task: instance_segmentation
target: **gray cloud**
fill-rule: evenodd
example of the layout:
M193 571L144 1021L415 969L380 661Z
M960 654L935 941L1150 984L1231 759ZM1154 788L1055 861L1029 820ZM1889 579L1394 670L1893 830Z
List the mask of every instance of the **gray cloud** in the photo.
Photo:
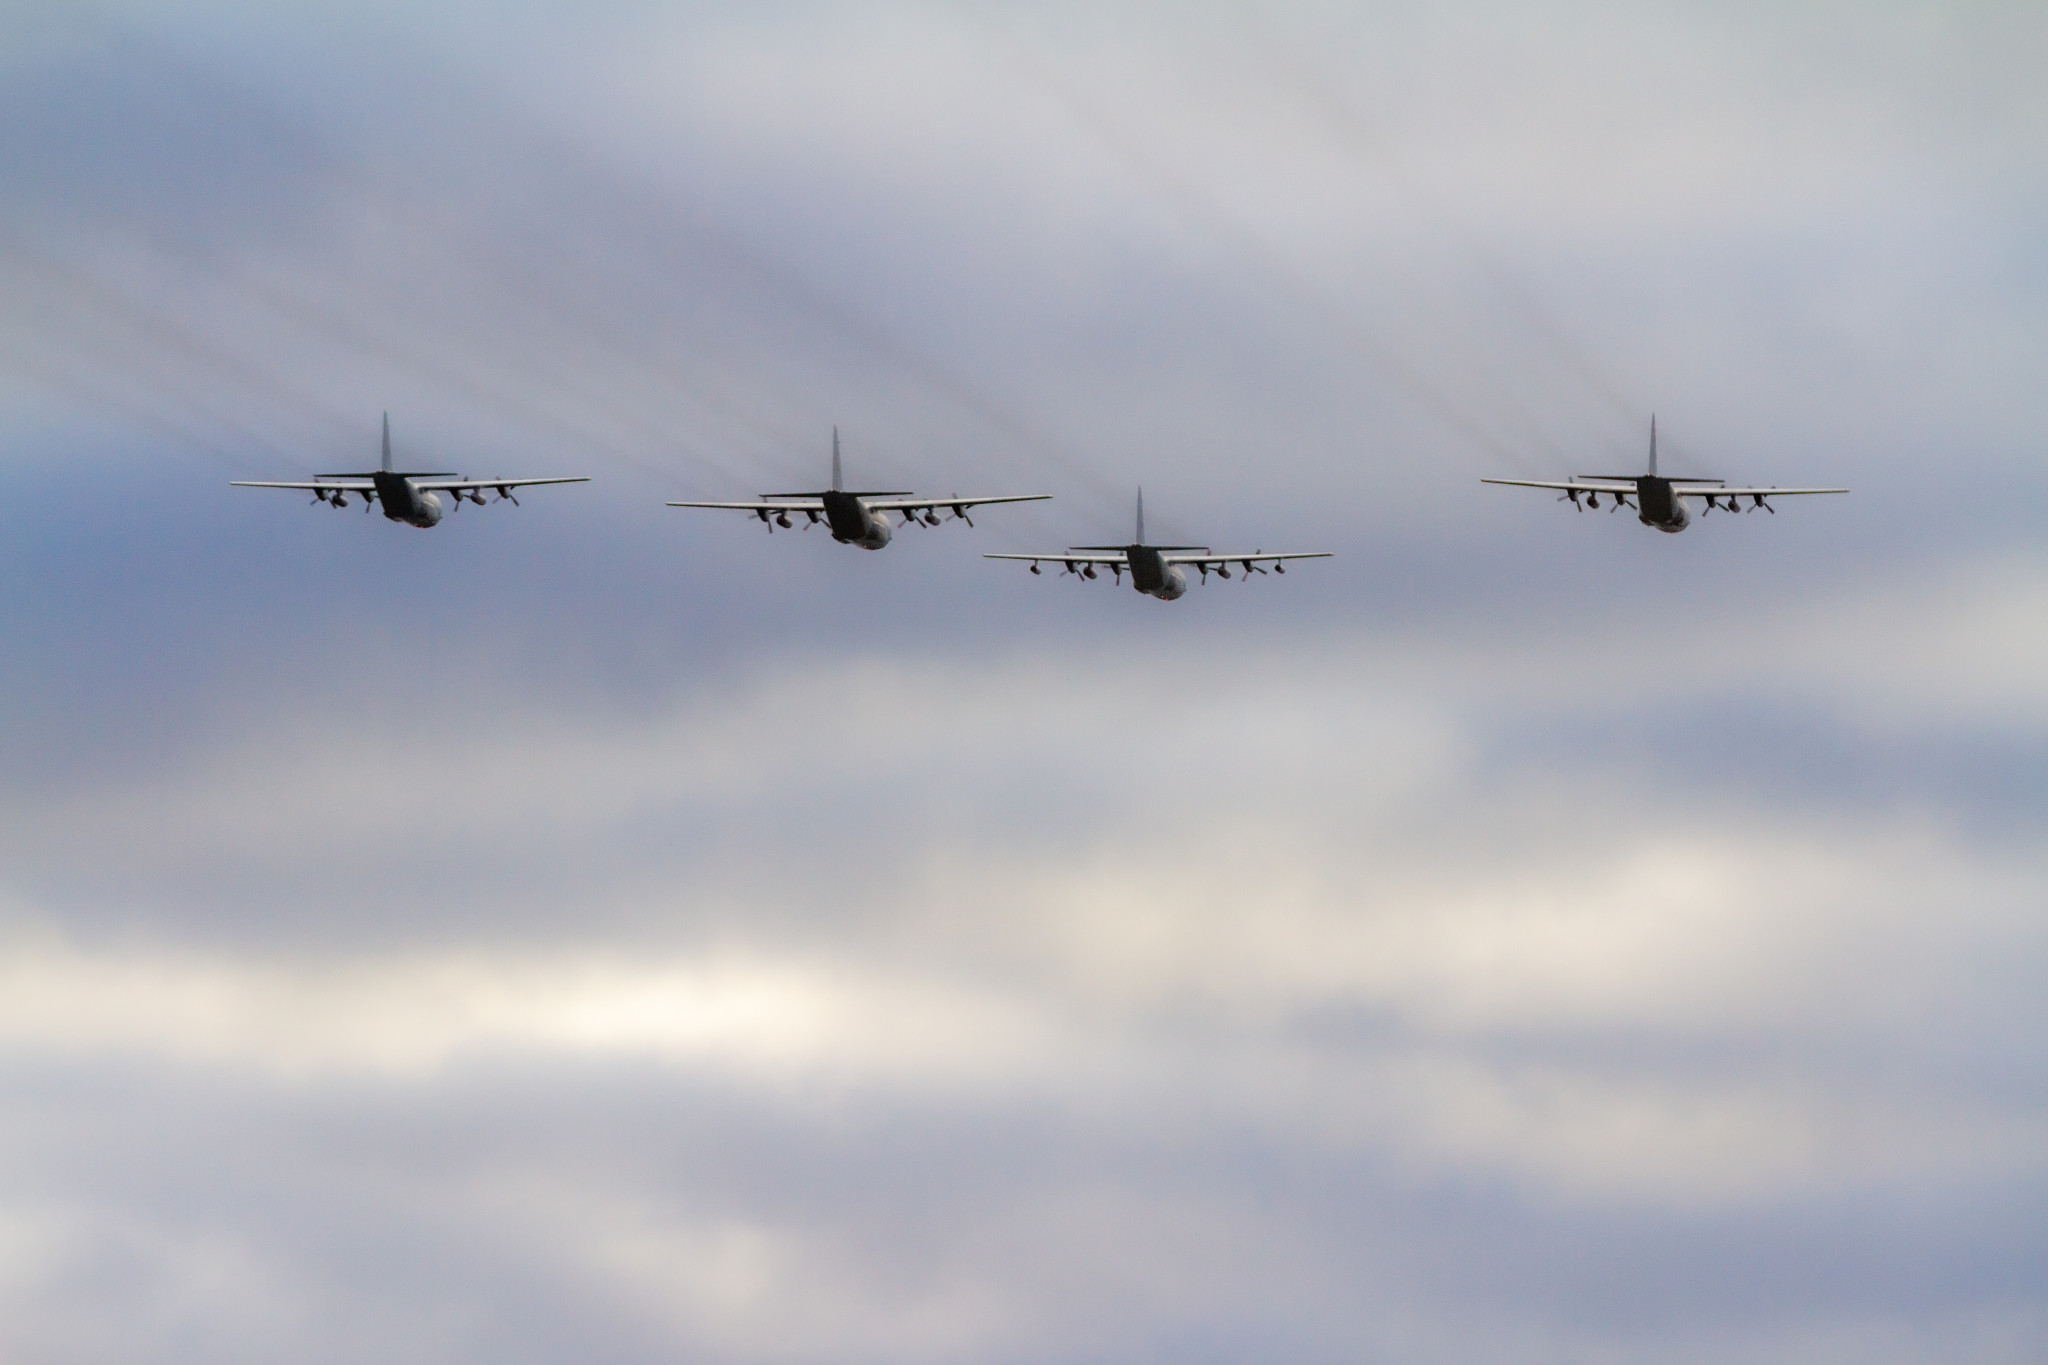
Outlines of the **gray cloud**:
M2040 791L2045 570L2038 549L2040 24L2020 10L1729 15L1717 10L1130 7L1009 12L957 7L253 12L209 6L9 17L0 229L0 407L8 427L0 666L0 1353L11 1359L805 1359L2034 1360L2042 1344ZM862 479L1059 495L867 554L659 503L811 483L838 422ZM1637 461L1652 406L1671 456L1735 478L1848 481L1851 498L1706 523L1675 539L1475 480ZM402 451L470 470L593 472L599 482L459 516L427 535L221 484L366 460L387 407ZM1123 534L1139 482L1157 530L1214 543L1338 550L1283 580L1208 585L1171 607L977 558Z

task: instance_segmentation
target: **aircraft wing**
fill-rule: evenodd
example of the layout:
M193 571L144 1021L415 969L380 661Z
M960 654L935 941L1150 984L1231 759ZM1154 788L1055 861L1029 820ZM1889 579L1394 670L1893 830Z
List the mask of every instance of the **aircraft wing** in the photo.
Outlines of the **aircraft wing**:
M1672 479L1672 491L1676 496L1699 498L1716 497L1766 497L1786 495L1843 494L1851 491L1845 488L1794 488L1730 486L1715 482ZM1499 485L1531 487L1570 492L1634 495L1638 489L1634 480L1608 479L1578 479L1559 481L1535 481L1486 478L1480 482Z
M296 482L244 481L231 481L231 486L277 488L311 491L318 490L374 491L374 482L367 478L329 478L315 481Z
M1031 495L918 497L906 495L898 497L862 498L863 504L872 511L897 511L921 514L931 514L937 510L950 508L956 518L965 519L965 509L974 506L1041 500L1048 500L1052 495Z
M409 481L420 491L447 491L478 492L486 490L504 491L516 487L561 484L590 481L587 476L568 477L475 479L447 478L415 478Z
M1632 480L1579 479L1560 481L1539 481L1496 479L1487 478L1480 482L1499 485L1532 487L1564 491L1599 492L1634 494L1638 485ZM1700 489L1701 494L1710 490Z
M1212 552L1173 554L1169 553L1162 555L1163 562L1169 565L1187 565L1197 567L1205 581L1208 574L1213 570L1228 579L1231 565L1240 565L1247 579L1253 573L1267 572L1256 565L1272 562L1275 572L1285 573L1283 561L1312 558L1332 557L1330 552L1296 552L1274 553L1256 551L1248 553L1217 554Z
M1674 483L1673 493L1678 496L1702 498L1710 496L1765 498L1776 496L1824 494L1845 494L1851 491L1845 488L1728 487L1722 486L1700 487Z
M590 481L587 476L572 477L481 479L437 478L415 478L410 481L420 491L464 491L505 490L517 487ZM231 481L231 486L260 487L307 490L375 491L375 483L370 477L324 477L311 481Z
M998 553L983 556L992 559L1029 561L1036 573L1039 562L1063 564L1067 572L1078 572L1080 566L1099 565L1125 566L1129 560L1122 551L1109 552L1069 550L1062 552L1042 554Z
M798 497L792 498L721 502L706 501L696 502L670 502L665 505L673 507L702 508L737 510L759 513L776 512L823 511L823 500L816 497Z

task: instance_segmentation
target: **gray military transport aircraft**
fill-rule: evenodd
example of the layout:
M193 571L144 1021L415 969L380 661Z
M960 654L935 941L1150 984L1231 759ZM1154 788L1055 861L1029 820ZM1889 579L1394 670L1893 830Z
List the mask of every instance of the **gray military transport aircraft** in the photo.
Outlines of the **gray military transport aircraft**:
M1142 488L1138 491L1134 543L1121 546L1073 546L1064 552L1041 554L987 554L985 558L1030 561L1030 573L1039 574L1041 562L1062 563L1065 573L1091 580L1098 578L1097 566L1108 567L1119 583L1126 568L1132 573L1134 590L1165 601L1178 600L1188 589L1183 566L1197 567L1204 583L1212 570L1225 581L1232 577L1229 565L1241 565L1247 583L1252 574L1268 572L1258 565L1271 563L1273 573L1285 573L1283 560L1330 557L1330 552L1250 553L1217 554L1207 547L1152 545L1145 543Z
M230 486L293 489L315 492L315 500L338 508L347 507L351 493L362 498L367 513L373 503L381 503L386 518L424 529L437 525L444 515L438 492L451 492L458 508L465 499L482 507L484 490L495 490L498 501L519 502L510 490L517 487L590 481L585 477L465 479L450 472L394 472L388 412L383 421L382 468L364 473L321 475L309 482L274 482L234 481Z
M778 526L789 529L793 512L805 515L804 530L823 521L835 541L874 551L886 547L893 537L885 512L901 512L904 525L940 526L939 509L951 508L952 518L974 526L965 509L976 506L1050 499L1050 495L1033 495L920 497L904 491L843 491L839 437L836 425L833 431L831 488L819 492L763 495L759 501L731 502L671 502L667 506L750 511L772 532Z
M1848 493L1846 488L1729 487L1723 479L1658 475L1655 416L1652 416L1648 470L1644 475L1578 476L1566 482L1482 479L1484 483L1560 490L1578 509L1599 507L1601 494L1607 495L1615 506L1633 508L1642 524L1672 534L1685 530L1692 520L1684 501L1689 498L1704 500L1703 516L1711 510L1776 512L1768 503L1769 497ZM1752 500L1749 509L1740 508L1739 500L1746 497ZM1631 494L1638 500L1633 505L1627 500Z

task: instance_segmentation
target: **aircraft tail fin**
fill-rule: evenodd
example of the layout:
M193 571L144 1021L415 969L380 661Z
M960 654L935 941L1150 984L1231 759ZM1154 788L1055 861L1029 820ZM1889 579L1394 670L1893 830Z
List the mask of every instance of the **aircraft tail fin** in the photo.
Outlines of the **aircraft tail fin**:
M1653 412L1651 424L1648 473L1654 477L1657 473L1656 419Z
M1137 491L1135 537L1135 543L1142 545L1145 541L1144 514L1142 486Z
M834 424L833 432L832 466L830 488L835 491L840 489L842 481L840 445L838 427Z
M393 471L393 461L388 411L383 414L382 453L382 470L386 472Z

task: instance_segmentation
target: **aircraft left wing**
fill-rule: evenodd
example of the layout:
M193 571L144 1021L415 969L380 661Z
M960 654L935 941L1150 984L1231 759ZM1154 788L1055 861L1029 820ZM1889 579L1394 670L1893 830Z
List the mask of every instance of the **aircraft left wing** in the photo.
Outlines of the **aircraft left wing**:
M231 481L229 486L278 488L308 491L319 490L374 491L374 481L366 477L335 477L312 481L290 482L264 481Z
M672 507L705 508L758 512L823 511L822 499L815 497L797 497L793 498L724 502L706 501L670 502L665 504Z
M985 554L984 558L1030 561L1035 565L1040 562L1062 563L1071 571L1078 565L1124 565L1128 563L1127 555L1121 551L1105 553L1070 550L1065 552L1042 554L1001 553Z
M1560 481L1537 481L1482 478L1482 483L1510 486L1523 486L1564 491L1622 493L1632 494L1637 490L1634 480L1579 479Z

